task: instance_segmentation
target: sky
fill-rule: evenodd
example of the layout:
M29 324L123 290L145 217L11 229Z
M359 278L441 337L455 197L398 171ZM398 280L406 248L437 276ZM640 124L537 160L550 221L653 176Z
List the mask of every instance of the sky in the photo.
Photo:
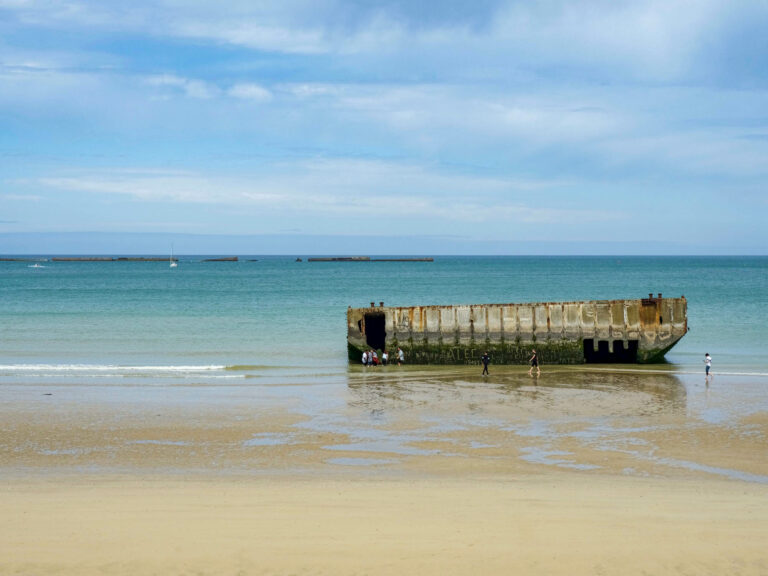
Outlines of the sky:
M408 0L377 1L303 0L145 0L0 0L0 254L49 253L167 253L172 244L176 253L511 254L768 254L768 1L588 0L584 1Z

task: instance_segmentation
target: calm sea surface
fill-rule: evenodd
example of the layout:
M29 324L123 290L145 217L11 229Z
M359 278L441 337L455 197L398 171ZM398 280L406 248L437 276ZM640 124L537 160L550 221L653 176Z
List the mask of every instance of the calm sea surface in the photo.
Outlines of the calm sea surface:
M678 372L702 372L704 352L710 352L717 373L768 375L768 257L438 257L432 263L316 263L296 262L294 257L242 256L239 262L202 262L200 257L182 257L174 270L165 262L41 262L42 267L33 267L31 262L0 262L0 384L26 382L94 378L101 382L223 382L235 378L340 373L347 370L345 313L348 306L359 307L376 300L392 306L634 298L645 297L649 292L687 297L690 331L667 356L668 368Z

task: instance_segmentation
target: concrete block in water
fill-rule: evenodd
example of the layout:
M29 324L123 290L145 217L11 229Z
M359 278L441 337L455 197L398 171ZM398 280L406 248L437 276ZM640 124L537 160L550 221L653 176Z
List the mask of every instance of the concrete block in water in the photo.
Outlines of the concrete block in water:
M525 364L535 347L542 362L552 364L577 364L589 362L646 363L661 361L666 353L687 331L687 303L685 298L663 298L660 294L639 299L592 301L397 307L372 304L369 308L349 308L347 314L347 337L350 360L359 361L363 351L370 349L395 351L399 346L405 351L408 364L475 364L487 350L496 364Z

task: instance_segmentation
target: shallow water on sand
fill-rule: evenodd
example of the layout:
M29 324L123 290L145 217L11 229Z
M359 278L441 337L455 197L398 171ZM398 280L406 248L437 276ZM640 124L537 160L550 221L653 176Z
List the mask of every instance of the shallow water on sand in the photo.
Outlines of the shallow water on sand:
M0 440L0 466L8 473L34 470L61 473L88 471L135 473L278 474L503 475L528 474L543 469L642 476L679 477L720 477L747 482L768 483L768 403L761 378L719 376L713 379L655 370L592 369L567 367L545 369L541 377L530 377L521 367L495 367L490 377L481 378L476 367L394 368L368 369L354 367L340 374L295 376L261 385L174 386L22 385L6 387L0 408L4 434Z

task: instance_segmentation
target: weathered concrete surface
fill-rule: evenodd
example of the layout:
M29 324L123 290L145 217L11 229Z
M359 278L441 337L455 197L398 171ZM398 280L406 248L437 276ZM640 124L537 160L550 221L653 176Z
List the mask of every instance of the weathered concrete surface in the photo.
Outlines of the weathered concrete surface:
M349 360L359 361L363 350L404 348L408 363L427 364L475 364L486 350L497 365L526 363L534 347L543 363L555 364L575 364L587 362L644 363L661 361L666 353L687 331L687 303L685 298L663 298L660 293L657 297L627 300L437 306L385 307L382 303L366 308L349 308L347 315Z

